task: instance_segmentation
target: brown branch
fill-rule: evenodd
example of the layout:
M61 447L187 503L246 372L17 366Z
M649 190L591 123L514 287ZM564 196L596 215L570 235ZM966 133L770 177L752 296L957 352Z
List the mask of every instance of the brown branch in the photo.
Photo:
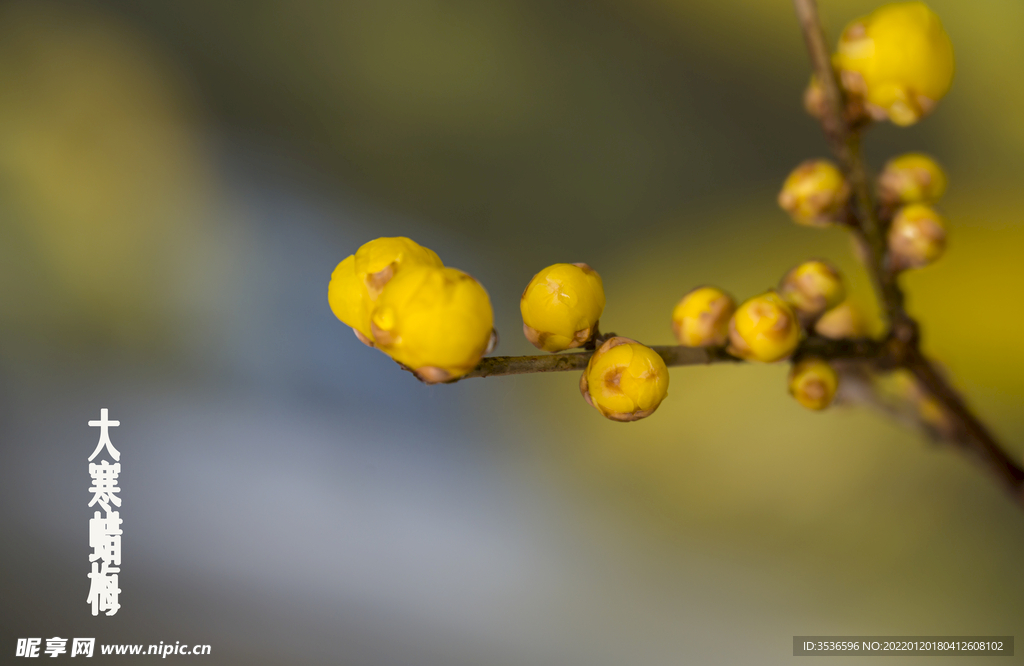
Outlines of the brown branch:
M586 368L593 351L530 356L502 356L486 357L469 373L451 382L469 378L581 370ZM832 340L818 336L811 336L803 341L793 358L813 356L827 360L840 359L854 359L875 363L886 357L884 344L868 339ZM715 363L740 363L744 361L729 354L722 347L705 348L681 346L652 346L654 350L665 360L667 366L705 365Z
M845 171L853 193L852 211L854 222L851 226L865 252L865 262L890 323L890 331L886 345L896 366L910 370L921 385L934 397L953 426L953 435L950 439L979 460L1018 503L1024 505L1024 469L1006 453L982 422L977 418L959 395L920 350L918 324L905 312L903 295L896 280L896 273L887 266L885 229L876 215L867 169L861 153L859 128L851 127L846 111L847 105L834 70L815 0L793 0L807 46L815 76L823 92L824 112L821 123L833 152Z
M869 272L892 328L903 338L912 338L917 331L907 322L908 318L903 308L904 299L892 272L886 269L886 248L885 231L876 214L871 195L871 183L861 151L861 133L859 128L851 127L845 110L848 103L839 84L818 12L815 0L793 0L807 46L814 74L823 92L824 103L821 123L833 153L846 173L852 192L852 205L855 223L852 228L867 256Z
M957 441L969 449L996 477L1018 501L1024 503L1024 469L1007 456L988 429L974 414L960 396L936 370L934 364L927 359L917 348L913 348L906 362L906 366L923 386L942 404L947 415L951 416L955 427L954 435Z

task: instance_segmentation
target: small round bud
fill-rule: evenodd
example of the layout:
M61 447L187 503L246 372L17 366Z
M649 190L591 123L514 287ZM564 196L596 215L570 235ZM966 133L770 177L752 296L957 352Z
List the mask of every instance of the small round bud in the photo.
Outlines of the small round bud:
M860 337L867 335L867 325L863 313L849 301L845 301L824 313L816 323L814 329L817 334L833 340Z
M825 100L823 88L815 75L812 75L803 96L803 102L805 109L809 115L819 120L825 116Z
M545 351L554 352L582 346L590 339L596 329L596 325L605 305L605 298L602 281L598 273L584 263L559 263L548 267L536 274L523 292L520 303L525 335L533 345Z
M699 287L686 294L675 307L672 314L672 327L676 337L680 344L692 347L722 346L726 344L728 333L728 324L736 308L735 302L730 295L714 287Z
M666 396L669 383L669 374L665 362L654 350L628 338L612 337L604 342L594 353L581 377L580 390L587 402L609 419L626 422L645 418L654 412Z
M371 329L378 347L394 359L413 370L419 378L429 384L456 378L465 374L475 367L489 346L492 337L493 313L487 292L474 278L456 269L421 265L407 266L392 278L378 300L371 316Z
M801 264L790 270L780 281L778 293L796 312L802 321L806 323L814 321L828 310L839 304L845 297L845 291L840 274L834 267L823 261L813 260Z
M827 104L823 88L815 75L812 75L803 97L804 107L808 114L821 121L827 115ZM848 96L843 114L844 119L849 126L854 127L859 126L870 119L863 105L863 100L858 97Z
M794 352L800 341L801 331L796 315L790 306L773 290L750 299L740 305L730 321L729 330L729 352L738 357L753 361L772 362L787 358Z
M810 226L828 226L838 219L850 196L850 188L843 175L833 163L827 160L806 160L788 176L778 197L778 204L798 223Z
M913 204L900 208L894 217L888 233L888 245L891 264L894 269L921 268L934 262L943 254L946 242L946 233L944 219L932 208L922 204Z
M374 305L384 287L402 266L417 265L442 266L441 260L433 251L403 237L383 237L370 241L359 248L356 253L343 260L333 271L328 294L330 307L339 320L352 328L359 339L369 346L374 346L370 319Z
M795 364L791 370L789 377L789 391L799 403L808 409L821 410L829 406L835 397L838 386L838 375L827 362L814 358L809 358Z
M954 56L951 43L937 16L923 2L906 2L883 5L871 14L848 25L841 36L833 63L839 68L842 85L852 94L863 98L867 111L878 120L888 119L900 126L911 125L930 112L951 86L954 70Z
M945 173L932 157L921 153L908 153L888 161L878 179L879 198L884 203L890 205L902 205L914 203L935 203L944 193L947 186L947 178Z

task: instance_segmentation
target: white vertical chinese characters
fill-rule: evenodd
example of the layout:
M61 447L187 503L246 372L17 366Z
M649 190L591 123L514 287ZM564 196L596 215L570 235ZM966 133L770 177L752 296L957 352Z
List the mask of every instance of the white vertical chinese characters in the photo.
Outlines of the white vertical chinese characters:
M120 453L112 444L109 437L109 428L119 426L121 422L108 420L108 408L101 410L101 419L88 421L89 426L100 428L100 439L89 459L89 471L93 485L88 489L94 495L88 506L99 505L103 512L95 511L89 526L89 544L93 551L89 558L91 563L90 588L87 603L91 604L93 616L104 610L107 616L113 616L121 606L118 602L119 589L118 582L121 560L121 519L114 507L121 507L120 489L116 483L121 470ZM114 465L102 458L98 464L91 461L104 453L114 460Z

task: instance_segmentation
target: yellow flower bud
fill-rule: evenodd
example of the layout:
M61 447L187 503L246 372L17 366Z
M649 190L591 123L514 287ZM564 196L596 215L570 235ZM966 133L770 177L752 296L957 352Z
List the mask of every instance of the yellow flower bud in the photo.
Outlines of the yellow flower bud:
M823 313L839 304L845 297L845 291L840 274L834 267L822 261L812 260L801 264L790 270L780 281L779 294L796 312L803 322L809 323L820 317Z
M804 107L808 114L821 121L826 116L826 101L823 88L815 75L812 75L803 97ZM842 111L845 122L852 127L857 127L870 119L864 107L862 99L854 96L847 96L845 107Z
M922 204L913 204L900 208L894 217L888 233L888 244L891 266L897 270L923 267L936 261L944 252L946 241L946 233L944 219L932 208Z
M340 320L352 328L359 339L370 346L374 346L371 324L371 314L375 303L384 287L402 266L422 264L441 268L442 264L437 254L405 237L385 237L370 241L359 248L356 253L343 260L332 273L328 296L331 309Z
M818 334L827 338L836 340L848 338L862 337L868 334L867 325L863 313L849 301L844 302L829 310L816 322L814 330Z
M815 75L812 75L803 96L803 104L808 114L815 118L820 119L824 117L825 111L825 100L823 88Z
M843 175L833 163L827 160L807 160L799 166L788 176L778 197L778 204L798 223L810 226L828 226L839 218L850 196L850 188Z
M520 302L524 334L537 347L546 351L554 352L581 346L589 340L603 311L605 300L602 281L598 273L584 263L559 263L548 267L536 274L523 292Z
M947 176L931 156L920 153L909 153L889 160L886 164L878 180L879 197L881 201L890 205L917 203L935 203L944 193L947 186Z
M680 344L692 347L724 346L728 335L728 324L736 308L735 302L730 295L714 287L699 287L686 294L675 307L672 314L672 327L676 337Z
M796 315L789 305L773 290L750 299L740 305L730 321L729 330L730 343L728 351L735 356L749 360L764 362L773 362L789 357L800 343L801 331Z
M803 360L793 366L789 376L789 391L799 403L808 409L821 410L829 406L834 398L838 387L838 376L829 364L819 359L813 358Z
M850 93L863 98L868 112L878 120L887 118L897 125L905 126L913 124L929 113L950 88L954 71L954 56L951 43L937 16L922 2L884 4L871 14L848 25L841 36L834 62L839 69L841 82Z
M405 266L393 277L381 294L372 313L371 328L377 346L394 359L415 371L418 377L429 384L461 377L475 367L489 346L493 329L493 314L487 291L474 279L458 269L421 265Z
M608 418L617 421L634 421L648 416L655 411L667 394L669 375L665 362L654 350L628 338L614 337L604 342L591 358L580 380L580 390L587 402Z

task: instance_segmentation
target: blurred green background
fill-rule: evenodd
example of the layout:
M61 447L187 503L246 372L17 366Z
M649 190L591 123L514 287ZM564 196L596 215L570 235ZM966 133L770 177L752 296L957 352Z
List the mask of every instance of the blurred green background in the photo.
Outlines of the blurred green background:
M668 344L670 308L687 289L712 282L745 299L808 257L825 257L843 268L857 302L873 309L869 284L843 231L798 228L774 205L776 191L791 168L828 150L800 102L809 68L790 3L747 0L384 0L377 2L80 2L0 2L0 380L5 528L24 537L3 562L27 575L3 582L3 651L18 637L92 631L99 641L185 640L213 644L213 663L788 663L793 634L1015 634L1024 619L1024 516L973 464L879 414L858 407L808 414L785 394L785 366L674 368L669 396L655 416L629 426L605 421L579 398L575 376L518 376L426 388L356 340L326 307L326 285L335 264L374 236L407 234L482 281L492 296L503 355L534 351L519 333L518 293L537 270L557 261L586 261L603 274L608 300L601 327L653 344ZM910 310L923 324L925 343L1016 457L1024 456L1024 312L1017 303L1024 288L1024 2L932 0L957 50L956 82L934 115L913 128L875 127L865 141L873 169L898 152L918 149L935 155L949 172L950 250L939 264L905 277ZM114 619L86 617L86 457L94 444L86 422L105 406L125 424L125 568L121 612ZM822 1L829 34L876 5L856 0Z

